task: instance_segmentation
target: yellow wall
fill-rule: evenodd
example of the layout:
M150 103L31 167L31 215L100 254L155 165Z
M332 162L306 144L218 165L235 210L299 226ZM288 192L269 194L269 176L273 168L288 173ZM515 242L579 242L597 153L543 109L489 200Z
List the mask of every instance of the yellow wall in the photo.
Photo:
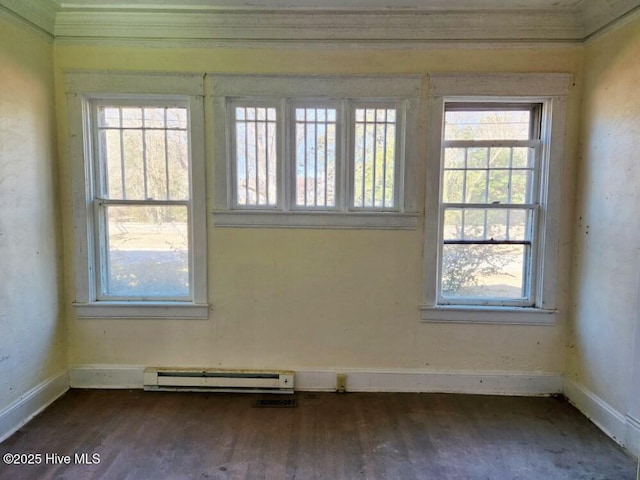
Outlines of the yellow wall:
M414 231L298 230L213 228L209 217L209 277L211 313L206 321L138 320L78 320L69 306L70 366L97 364L230 367L395 369L446 371L562 372L564 368L564 311L567 284L569 232L564 230L561 242L560 293L562 312L557 326L442 325L421 323L419 308L422 300L423 252L422 224ZM515 72L570 72L579 76L582 66L582 47L467 49L458 48L390 49L330 49L310 48L270 49L223 48L165 49L58 45L55 49L64 226L67 305L73 300L73 246L65 104L63 76L64 69L184 71L191 72L310 73L421 73L453 71ZM570 94L564 204L572 205L573 161L580 84ZM420 158L419 205L424 203L424 158ZM212 189L212 169L209 165L207 184ZM571 212L562 215L565 225Z
M42 382L66 368L66 332L62 321L61 306L62 264L60 247L56 164L53 65L53 46L49 41L0 17L0 145L0 411Z
M570 324L568 376L597 395L623 414L630 412L630 401L635 403L636 418L640 418L640 388L631 396L633 368L640 369L640 364L632 362L634 328L640 329L639 295L640 279L640 106L640 18L631 23L592 42L586 48L581 134L580 173L577 184L577 204L575 234L575 262L573 278L573 302L575 306Z

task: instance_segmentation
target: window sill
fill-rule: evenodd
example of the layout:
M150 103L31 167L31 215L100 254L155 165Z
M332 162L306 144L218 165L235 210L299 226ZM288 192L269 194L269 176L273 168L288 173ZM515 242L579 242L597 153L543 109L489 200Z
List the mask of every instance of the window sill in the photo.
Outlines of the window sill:
M292 212L243 210L243 211L213 211L214 227L242 227L249 228L253 227L272 228L317 228L340 229L382 229L413 230L417 228L418 213L378 212L318 212L298 211Z
M556 325L557 310L541 309L537 308L507 307L453 306L429 306L421 305L422 319L425 322L456 323L508 324L509 325Z
M175 302L136 302L132 301L118 302L103 301L105 302L77 303L73 304L77 318L120 318L135 319L139 318L162 319L208 319L208 304L199 304Z

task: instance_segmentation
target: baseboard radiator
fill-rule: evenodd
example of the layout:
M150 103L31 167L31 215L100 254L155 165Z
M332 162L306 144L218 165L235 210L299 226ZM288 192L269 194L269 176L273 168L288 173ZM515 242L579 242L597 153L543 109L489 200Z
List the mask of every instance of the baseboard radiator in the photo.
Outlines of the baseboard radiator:
M149 367L144 370L143 381L145 390L162 391L186 391L270 393L288 394L294 392L294 371L266 370L243 370L209 369L163 368Z

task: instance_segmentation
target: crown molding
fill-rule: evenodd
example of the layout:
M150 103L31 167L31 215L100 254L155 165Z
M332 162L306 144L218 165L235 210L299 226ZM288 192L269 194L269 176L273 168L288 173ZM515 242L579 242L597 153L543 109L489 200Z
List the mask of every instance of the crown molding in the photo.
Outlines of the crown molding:
M255 0L248 2L233 0L0 0L0 13L40 31L61 44L93 44L163 46L283 46L294 48L301 46L369 46L397 48L479 44L485 46L546 44L551 45L580 44L603 31L608 31L633 12L640 10L640 0L484 0L481 9L476 0Z
M156 12L60 11L56 20L55 37L60 40L79 39L128 39L132 41L153 38L161 38L168 41L201 39L223 41L292 41L311 42L324 41L387 42L476 41L506 42L539 41L578 41L582 38L581 24L578 16L560 15L547 12L498 11L466 12L457 11L422 13L410 12L306 12L292 11L246 12L228 11L192 13L176 12Z
M351 10L367 11L376 10L409 10L413 11L458 10L466 11L473 10L485 10L510 9L540 10L549 9L575 9L583 0L399 0L213 0L57 0L62 9L68 10L77 9L86 9L111 10L116 9L141 10L225 10L242 11L273 10L282 11L287 10L310 11Z

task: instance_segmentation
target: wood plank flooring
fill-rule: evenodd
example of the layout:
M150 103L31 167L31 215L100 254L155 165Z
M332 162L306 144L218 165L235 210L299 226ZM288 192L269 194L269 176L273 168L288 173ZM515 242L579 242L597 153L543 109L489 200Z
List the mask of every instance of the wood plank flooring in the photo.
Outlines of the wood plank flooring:
M6 465L0 461L0 479L235 479L342 479L401 480L424 479L532 479L536 480L579 479L635 480L635 461L563 399L434 394L296 393L298 408L252 408L256 400L266 395L145 392L138 390L71 390L0 446L0 453L42 454L41 465ZM52 465L51 454L71 455L71 465ZM88 453L83 464L76 464L74 454ZM88 464L92 454L99 454L99 463Z

